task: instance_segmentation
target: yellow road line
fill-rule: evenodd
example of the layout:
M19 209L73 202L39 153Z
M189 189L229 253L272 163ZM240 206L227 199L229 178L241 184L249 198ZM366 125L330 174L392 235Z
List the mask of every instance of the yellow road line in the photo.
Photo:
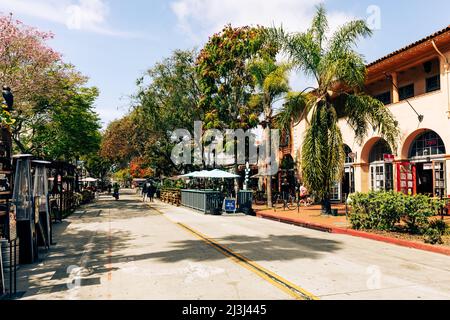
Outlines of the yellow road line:
M319 300L319 298L302 288L292 283L278 275L266 269L249 259L216 242L212 239L193 229L184 224L175 222L159 210L150 206L154 210L161 214L167 219L192 234L232 260L241 266L242 266L256 274L262 278L280 289L297 300Z

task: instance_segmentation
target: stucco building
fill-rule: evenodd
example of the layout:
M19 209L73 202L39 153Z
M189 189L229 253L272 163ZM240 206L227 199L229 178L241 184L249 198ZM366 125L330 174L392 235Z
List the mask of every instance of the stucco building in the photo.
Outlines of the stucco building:
M356 143L353 131L343 118L340 123L343 134L347 156L343 181L336 184L333 193L333 201L344 201L345 195L356 191L365 192L372 190L393 190L410 194L422 193L437 196L450 196L450 82L449 78L450 46L450 26L438 32L390 54L372 63L367 66L368 74L366 84L366 92L385 103L397 120L402 135L397 147L397 152L374 132L370 133L367 139L361 145ZM302 122L291 130L292 139L289 152L297 160L301 152L301 147L306 124ZM284 148L282 156L288 154Z

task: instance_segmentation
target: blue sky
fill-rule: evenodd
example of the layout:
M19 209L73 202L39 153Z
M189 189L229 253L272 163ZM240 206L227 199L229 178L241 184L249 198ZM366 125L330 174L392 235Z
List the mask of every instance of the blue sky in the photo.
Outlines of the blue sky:
M128 111L129 97L135 90L135 80L156 62L168 56L175 49L188 49L195 46L201 47L211 33L219 31L224 24L230 23L234 25L253 24L269 25L282 23L285 28L291 31L303 30L308 26L316 4L324 2L330 14L331 29L353 18L372 19L378 7L381 19L369 20L379 23L380 29L375 31L374 36L368 40L361 41L358 50L365 55L368 62L378 58L449 25L450 0L431 0L427 1L411 0L365 0L359 1L345 0L164 0L0 0L0 12L6 13L13 12L15 16L27 24L45 30L52 30L57 37L49 44L63 54L65 61L73 63L81 72L90 77L90 84L100 88L101 94L96 106L104 125L120 116ZM292 82L293 89L302 90L309 81L295 75Z

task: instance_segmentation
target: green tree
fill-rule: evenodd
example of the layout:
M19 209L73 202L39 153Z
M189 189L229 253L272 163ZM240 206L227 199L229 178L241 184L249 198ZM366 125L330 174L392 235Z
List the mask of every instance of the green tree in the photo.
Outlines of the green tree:
M131 138L134 133L136 128L130 115L127 115L122 118L114 121L109 124L106 130L103 134L101 142L100 156L108 160L120 169L126 168L133 157L137 155L138 151Z
M287 93L290 91L289 82L289 77L290 65L286 64L277 64L274 59L263 59L256 59L249 64L249 69L254 78L256 86L256 91L252 96L249 103L253 108L263 110L264 121L265 125L265 140L270 143L272 140L271 129L273 129L274 111L274 104L285 98ZM272 198L272 176L270 173L267 177L266 191L268 200L268 206L273 207ZM270 155L271 149L271 145L268 143L266 152Z
M40 119L31 125L31 133L28 137L23 139L22 145L27 151L39 157L51 160L58 160L71 161L80 159L83 156L88 155L99 150L101 140L100 127L100 120L94 109L94 102L98 96L98 92L97 88L71 87L65 93L65 97L49 100L41 101L36 108L36 112ZM37 111L40 107L42 111Z
M82 159L84 162L85 167L91 176L100 179L101 181L105 181L110 173L111 172L112 164L110 161L100 156L99 152L95 152L85 156Z
M195 61L199 53L195 50L177 50L169 57L151 67L137 82L138 89L130 112L124 117L111 123L103 136L101 155L112 162L120 169L130 168L133 159L140 159L145 162L146 168L154 168L156 176L164 175L169 176L179 173L184 167L174 165L171 159L171 155L174 145L168 133L178 129L187 129L193 131L195 119L200 121L202 112L198 107L200 96Z
M330 196L332 185L341 179L345 158L342 135L338 122L339 118L345 117L349 125L354 129L357 142L362 143L370 128L375 128L381 136L387 140L395 150L399 134L394 117L386 107L379 101L363 93L366 76L366 69L363 57L354 50L357 40L361 37L368 37L373 33L363 20L351 21L340 28L327 40L328 22L324 6L319 6L309 30L303 33L286 34L282 29L272 29L268 31L269 36L282 45L284 52L290 57L290 62L307 76L314 78L318 85L311 93L306 95L300 94L292 95L279 116L277 124L281 127L290 127L294 121L306 120L307 128L303 143L302 154L302 168L304 181L308 187L318 195L323 201L323 210L328 213L331 211Z
M156 64L138 81L139 88L136 97L136 105L131 115L136 126L138 135L136 141L140 143L141 157L145 157L152 168L157 168L155 174L168 176L179 173L183 168L174 164L171 159L171 155L174 145L168 133L178 129L186 129L193 133L194 121L202 119L202 111L198 107L200 96L200 92L195 62L198 52L194 50L177 50L171 56Z
M213 35L202 50L197 60L197 69L201 93L200 108L205 113L204 120L206 129L241 129L246 130L254 128L259 125L259 117L262 111L262 105L257 103L249 104L256 84L254 74L250 71L249 62L255 59L274 59L277 53L277 47L265 40L264 28L258 27L244 27L234 28L228 25L219 33ZM238 174L238 164L237 141L227 141L226 149L234 147L235 160L234 167L235 173ZM238 183L236 179L235 188L238 192Z

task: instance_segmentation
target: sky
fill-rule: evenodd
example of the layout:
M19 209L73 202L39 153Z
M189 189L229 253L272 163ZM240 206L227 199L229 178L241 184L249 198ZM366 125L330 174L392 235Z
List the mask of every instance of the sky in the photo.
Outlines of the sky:
M96 109L102 120L103 126L127 113L130 105L130 96L136 91L136 80L155 63L169 56L173 50L182 49L201 48L212 34L221 30L224 25L230 23L234 26L251 25L277 26L282 24L288 31L305 31L311 21L316 5L324 3L329 14L331 32L344 23L353 19L365 19L375 31L373 36L360 42L357 49L370 62L450 25L450 1L446 0L344 0L121 0L0 0L0 13L6 14L11 12L24 23L55 34L55 38L48 43L63 55L64 61L72 63L84 74L90 78L89 84L98 87L101 93L96 103ZM301 75L292 75L291 88L300 92L312 83Z

